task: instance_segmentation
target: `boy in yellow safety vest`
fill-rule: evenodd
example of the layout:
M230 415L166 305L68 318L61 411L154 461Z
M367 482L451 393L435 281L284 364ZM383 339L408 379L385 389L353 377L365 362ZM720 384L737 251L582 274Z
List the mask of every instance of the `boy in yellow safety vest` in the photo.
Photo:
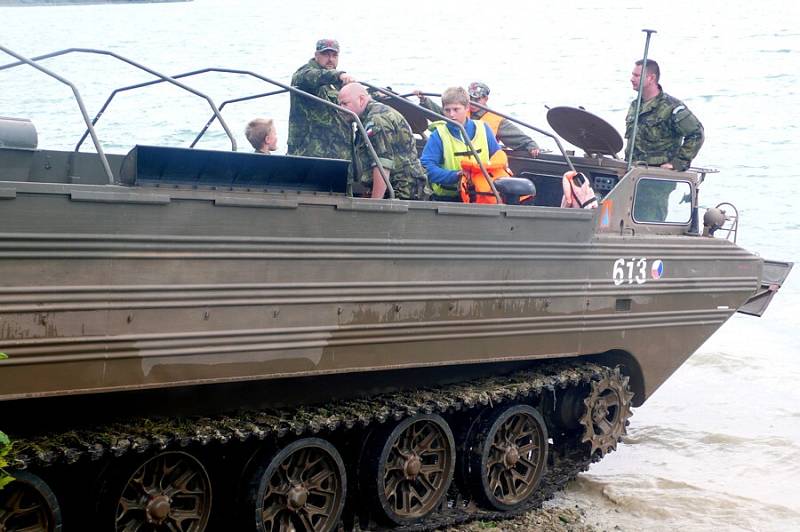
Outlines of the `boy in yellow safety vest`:
M461 201L459 190L459 182L463 174L461 161L474 158L459 129L453 125L442 121L430 123L432 133L426 143L420 160L426 171L433 190L432 199L440 201ZM482 163L488 165L490 158L501 149L490 127L480 120L473 120L468 117L469 109L469 98L466 90L460 87L450 87L442 95L442 103L444 115L463 126Z

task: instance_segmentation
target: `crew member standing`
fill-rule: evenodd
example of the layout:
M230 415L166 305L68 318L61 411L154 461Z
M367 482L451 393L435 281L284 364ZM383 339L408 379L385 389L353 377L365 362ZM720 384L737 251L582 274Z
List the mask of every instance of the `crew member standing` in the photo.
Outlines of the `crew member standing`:
M659 83L660 69L657 61L649 60L643 73L643 59L635 63L630 80L634 91L638 91L642 75L642 98L635 142L631 139L636 111L636 99L631 103L626 119L626 160L633 153L632 162L681 171L687 170L703 144L704 132L702 124L683 102L665 93ZM675 182L650 180L638 193L634 205L634 218L641 222L667 222L670 194L675 188Z
M633 147L633 161L680 171L686 170L699 151L704 141L704 131L701 123L683 102L665 93L659 83L660 69L656 61L648 59L642 89L642 99L636 137ZM636 109L636 100L631 103L626 119L626 138L628 142L626 149L626 158L630 156L632 131ZM632 72L631 81L633 90L638 92L643 60L638 60Z
M344 159L350 159L350 130L335 108L299 95L291 94L288 136L288 154L305 156ZM292 86L336 104L339 88L356 80L347 73L337 69L340 47L338 41L331 39L322 39L316 42L316 51L314 57L294 73L291 82Z

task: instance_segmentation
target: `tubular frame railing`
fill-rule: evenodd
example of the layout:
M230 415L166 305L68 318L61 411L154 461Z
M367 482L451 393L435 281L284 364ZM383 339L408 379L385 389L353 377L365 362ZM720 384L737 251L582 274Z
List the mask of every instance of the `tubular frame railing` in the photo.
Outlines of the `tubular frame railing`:
M339 112L351 117L364 138L368 139L364 126L356 114L340 106L294 87L286 85L251 71L238 69L208 68L181 74L170 77L113 52L88 48L72 48L56 51L31 58L27 58L1 45L0 50L15 58L16 62L0 66L0 71L27 64L69 86L73 91L88 129L76 145L75 151L77 152L85 139L87 132L91 137L102 163L110 184L114 183L113 173L95 131L94 126L103 114L115 95L121 92L159 83L168 82L205 99L212 108L213 115L201 133L192 144L192 148L214 120L218 120L229 138L234 152L237 148L236 141L219 110L211 98L199 91L175 79L210 72L228 73L251 76L281 88L282 90L231 100L238 101L288 92L334 108ZM110 56L156 76L158 79L115 89L109 96L93 120L89 119L83 100L76 86L72 83L43 66L37 63L41 60L61 56L69 53L90 53ZM381 164L371 143L367 141L366 146L386 186L390 199L395 199L395 193L385 169Z

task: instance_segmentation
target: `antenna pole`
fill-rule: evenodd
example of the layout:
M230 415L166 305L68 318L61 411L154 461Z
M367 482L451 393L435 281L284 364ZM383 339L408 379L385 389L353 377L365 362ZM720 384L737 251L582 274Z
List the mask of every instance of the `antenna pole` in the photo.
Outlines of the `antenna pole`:
M629 151L627 165L628 171L632 166L633 155L636 139L642 96L644 80L646 75L647 60L650 40L653 33L656 33L656 30L648 29L642 29L642 31L646 33L646 39L641 67L641 72L636 103L636 108L635 112L633 128L631 136L629 140Z

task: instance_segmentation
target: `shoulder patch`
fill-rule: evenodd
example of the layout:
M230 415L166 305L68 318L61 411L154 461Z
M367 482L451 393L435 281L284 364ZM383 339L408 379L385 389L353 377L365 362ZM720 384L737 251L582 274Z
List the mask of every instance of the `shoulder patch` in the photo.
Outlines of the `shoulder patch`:
M679 105L673 109L672 114L675 115L681 111L686 109L686 106L684 105Z

